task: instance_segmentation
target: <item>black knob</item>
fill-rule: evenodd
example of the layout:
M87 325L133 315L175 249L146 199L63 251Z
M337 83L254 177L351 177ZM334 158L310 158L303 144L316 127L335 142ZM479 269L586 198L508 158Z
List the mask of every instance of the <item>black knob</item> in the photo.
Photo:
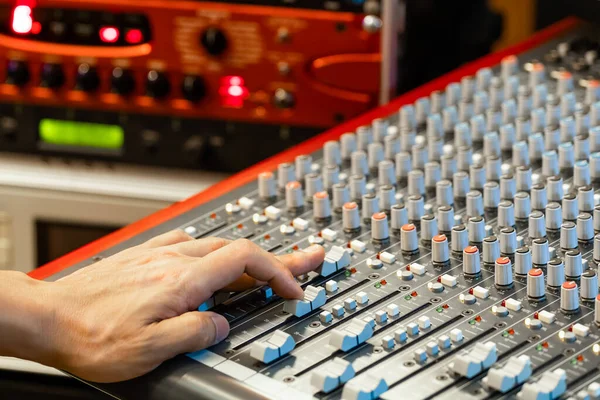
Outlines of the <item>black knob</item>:
M185 158L188 162L192 164L196 164L202 161L206 148L207 143L203 137L197 135L193 135L183 144L183 153Z
M184 78L182 85L182 90L184 97L188 100L192 102L196 102L202 99L206 94L206 86L203 78L193 75L189 75Z
M52 63L48 63L42 65L41 78L40 86L52 89L57 89L61 87L65 82L65 77L63 69L61 65Z
M202 34L200 39L202 45L208 53L214 56L217 56L223 53L226 49L228 45L228 41L227 38L223 32L217 28L212 27L205 30Z
M276 89L273 100L276 107L284 109L287 108L292 108L295 104L295 99L292 93L284 89Z
M9 60L7 67L7 74L6 83L18 86L23 86L29 82L30 76L29 69L26 63L27 62L15 60Z
M147 95L158 99L166 97L169 93L171 88L167 77L164 73L154 70L150 70L147 76L147 81L146 85Z
M76 87L77 90L81 90L87 92L93 92L97 90L100 84L100 81L98 73L95 67L93 67L86 63L82 63L84 64L80 64L77 70Z
M131 71L117 67L112 70L111 83L112 91L121 95L129 95L134 91L135 87L135 80Z

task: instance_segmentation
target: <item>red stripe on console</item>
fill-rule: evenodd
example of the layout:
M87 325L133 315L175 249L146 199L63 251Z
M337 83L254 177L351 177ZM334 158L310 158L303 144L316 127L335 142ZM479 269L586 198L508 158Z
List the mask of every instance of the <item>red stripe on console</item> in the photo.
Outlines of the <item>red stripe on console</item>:
M471 75L481 68L497 65L503 57L513 54L520 54L544 43L575 27L580 21L575 18L567 18L537 33L527 40L517 45L489 55L467 64L451 72L400 96L385 106L380 107L329 130L296 146L263 161L220 182L200 193L184 201L176 203L117 231L76 250L33 271L29 275L37 279L44 279L60 271L97 254L142 232L158 225L174 217L212 200L256 179L257 174L263 171L275 169L279 163L291 161L298 155L311 153L319 149L326 141L336 139L345 132L354 131L358 126L369 124L373 119L386 116L398 110L400 106L416 101L420 97L427 96L433 91L445 88L449 83L458 81L464 76Z

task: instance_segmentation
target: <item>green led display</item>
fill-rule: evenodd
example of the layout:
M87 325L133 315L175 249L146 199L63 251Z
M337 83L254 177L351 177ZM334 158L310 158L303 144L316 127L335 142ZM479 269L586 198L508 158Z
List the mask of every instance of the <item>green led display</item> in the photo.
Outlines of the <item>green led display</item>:
M119 150L123 148L124 140L124 130L119 126L94 123L48 119L41 119L39 126L39 133L41 141L48 144L64 146L85 147L112 150Z

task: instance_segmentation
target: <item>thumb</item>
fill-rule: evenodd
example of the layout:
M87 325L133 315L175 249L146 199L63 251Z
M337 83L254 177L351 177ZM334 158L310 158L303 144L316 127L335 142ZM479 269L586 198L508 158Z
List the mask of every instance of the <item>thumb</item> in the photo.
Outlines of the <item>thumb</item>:
M213 312L205 312L191 311L183 314L179 316L161 321L155 327L155 334L154 336L156 349L164 354L165 359L171 358L179 354L201 350L220 342L227 337L229 330L229 324L225 317Z

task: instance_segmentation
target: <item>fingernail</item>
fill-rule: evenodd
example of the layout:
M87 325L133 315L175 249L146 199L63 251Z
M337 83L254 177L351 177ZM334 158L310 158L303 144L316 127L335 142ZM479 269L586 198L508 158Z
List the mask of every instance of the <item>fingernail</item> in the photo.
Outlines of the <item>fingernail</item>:
M228 336L230 327L228 321L222 316L218 314L214 314L211 318L214 324L216 329L215 341L214 345L222 341Z
M322 251L322 246L315 244L316 245L312 245L302 251L309 253L314 253Z

